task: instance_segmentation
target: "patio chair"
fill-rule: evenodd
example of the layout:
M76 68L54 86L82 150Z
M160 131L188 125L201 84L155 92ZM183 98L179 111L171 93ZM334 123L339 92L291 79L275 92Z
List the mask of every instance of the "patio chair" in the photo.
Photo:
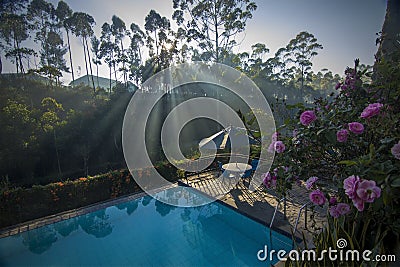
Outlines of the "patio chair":
M256 169L259 163L259 160L257 159L253 159L250 164L252 167L251 171L254 172Z

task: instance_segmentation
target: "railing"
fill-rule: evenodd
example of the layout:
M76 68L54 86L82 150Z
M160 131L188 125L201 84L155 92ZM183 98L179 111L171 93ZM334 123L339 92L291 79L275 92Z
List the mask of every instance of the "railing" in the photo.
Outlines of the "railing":
M305 203L307 204L302 205L297 216L293 232L294 234L297 230L298 225L302 210L304 209L305 219L305 229L307 229L307 207L310 202Z

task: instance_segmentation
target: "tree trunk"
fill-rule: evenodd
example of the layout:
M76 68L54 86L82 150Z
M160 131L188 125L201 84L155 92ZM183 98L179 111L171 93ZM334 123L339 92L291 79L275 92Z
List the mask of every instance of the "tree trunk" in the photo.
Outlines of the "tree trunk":
M57 146L57 141L56 134L55 130L53 130L54 140L55 145L56 159L57 157L58 170L60 175L62 174L60 162L59 154Z
M111 78L112 80L112 67L110 63L109 66L109 81L110 85L109 90L109 95L111 95L112 85Z
M88 86L90 86L89 72L88 68L87 59L86 52L86 48L85 44L84 37L82 37L82 41L84 52L84 56L86 71L87 74Z
M75 80L74 77L74 71L73 67L72 56L70 44L69 32L70 31L66 30L67 38L68 47L69 53L70 63L72 78L73 83L72 83L73 85Z
M96 68L97 82L97 87L99 87L99 76L98 72L99 66L100 65L96 64Z
M89 64L91 76L91 78L94 92L93 90L94 95L96 90L93 76L92 64L90 56L89 49L87 41L87 38L85 37L86 48Z
M1 54L0 57L0 75L2 72L2 65Z

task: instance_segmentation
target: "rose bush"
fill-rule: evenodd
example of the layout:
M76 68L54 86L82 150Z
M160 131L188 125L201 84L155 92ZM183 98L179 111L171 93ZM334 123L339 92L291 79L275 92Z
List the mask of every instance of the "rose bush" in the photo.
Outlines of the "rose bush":
M387 63L383 61L376 66L377 77L372 81L367 69L360 71L358 67L359 63L357 59L354 68L348 68L345 72L345 80L337 85L338 93L326 99L316 99L313 105L305 107L303 104L287 105L287 109L298 109L298 117L287 117L284 121L284 125L280 126L273 142L280 140L279 151L274 143L269 151L280 152L275 155L274 168L286 166L287 171L279 173L276 184L288 187L287 183L297 182L298 179L305 180L311 203L325 207L328 215L328 224L323 230L315 233L314 242L318 250L336 246L336 239L345 238L350 242L349 248L362 250L368 249L377 254L395 250L399 243L400 221L400 64Z

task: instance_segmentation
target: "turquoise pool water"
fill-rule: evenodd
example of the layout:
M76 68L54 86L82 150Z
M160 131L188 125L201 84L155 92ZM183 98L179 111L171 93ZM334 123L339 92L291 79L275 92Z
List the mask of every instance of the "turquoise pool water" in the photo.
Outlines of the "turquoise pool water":
M78 265L103 266L235 266L270 266L270 261L259 261L256 253L266 245L270 248L276 250L283 249L287 251L291 249L291 239L272 230L272 240L270 240L270 232L268 228L249 218L218 202L214 202L204 206L192 208L180 208L164 204L158 200L146 196L137 199L73 218L8 237L0 239L0 266L38 265L43 266L74 266ZM157 194L160 198L173 196L178 192L168 189Z

